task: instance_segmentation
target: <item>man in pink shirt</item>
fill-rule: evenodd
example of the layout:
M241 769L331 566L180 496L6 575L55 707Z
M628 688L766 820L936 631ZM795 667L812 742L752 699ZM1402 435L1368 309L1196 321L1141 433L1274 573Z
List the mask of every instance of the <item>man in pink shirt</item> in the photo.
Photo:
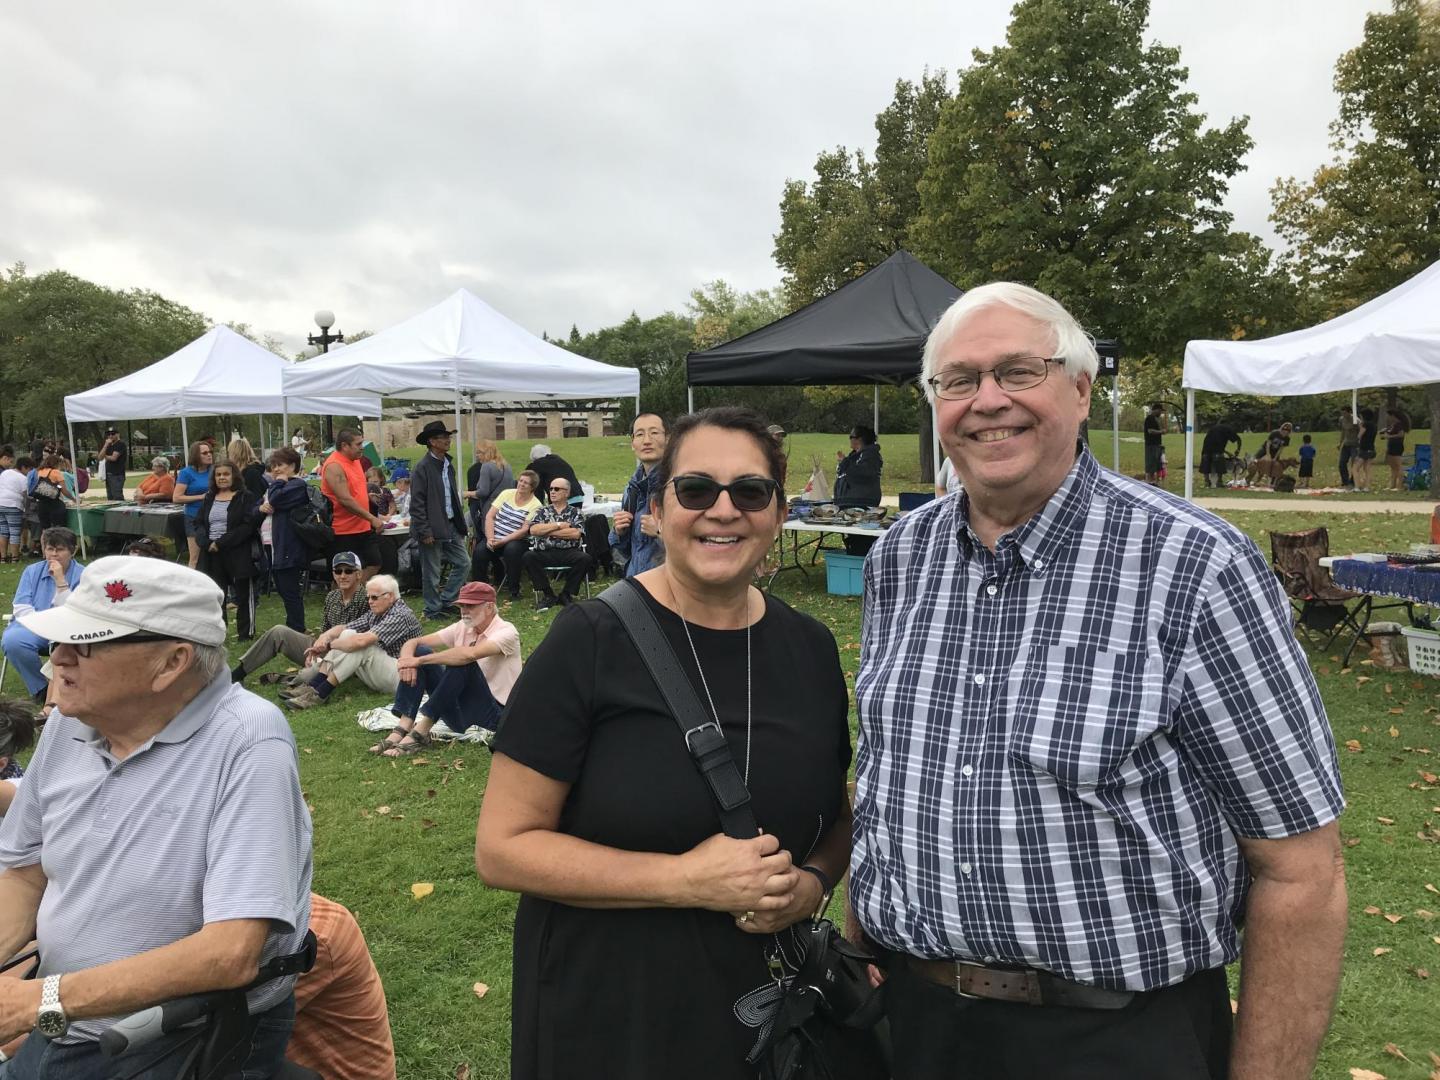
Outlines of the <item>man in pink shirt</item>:
M429 731L438 719L457 734L477 725L486 744L498 725L501 711L521 671L520 641L515 626L497 616L494 587L479 581L467 583L459 593L460 620L438 631L405 641L397 661L400 679L394 709L399 722L385 739L371 747L371 752L394 758L412 755L433 744ZM422 711L420 698L428 694Z

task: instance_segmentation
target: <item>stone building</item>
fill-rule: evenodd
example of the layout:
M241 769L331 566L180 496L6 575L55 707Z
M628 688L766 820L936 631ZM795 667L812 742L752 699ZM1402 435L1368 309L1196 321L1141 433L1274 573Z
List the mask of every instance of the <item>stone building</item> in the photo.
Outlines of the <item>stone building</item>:
M616 402L577 402L578 408L557 407L553 402L515 402L495 403L471 413L461 412L461 437L468 446L478 439L502 441L507 439L552 442L566 438L616 435ZM449 425L455 422L453 409L429 408L422 412L411 409L387 409L383 424L374 420L364 421L364 435L387 455L401 448L414 446L417 433L430 421L438 419Z

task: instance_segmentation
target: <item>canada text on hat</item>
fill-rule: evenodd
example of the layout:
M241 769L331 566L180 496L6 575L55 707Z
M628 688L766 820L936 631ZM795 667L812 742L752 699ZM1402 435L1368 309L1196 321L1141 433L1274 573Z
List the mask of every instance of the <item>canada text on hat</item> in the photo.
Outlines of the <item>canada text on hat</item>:
M74 644L94 643L140 633L210 645L224 644L226 632L222 606L224 594L207 575L173 562L136 556L110 556L89 563L65 605L19 616L19 620L28 630L52 642Z

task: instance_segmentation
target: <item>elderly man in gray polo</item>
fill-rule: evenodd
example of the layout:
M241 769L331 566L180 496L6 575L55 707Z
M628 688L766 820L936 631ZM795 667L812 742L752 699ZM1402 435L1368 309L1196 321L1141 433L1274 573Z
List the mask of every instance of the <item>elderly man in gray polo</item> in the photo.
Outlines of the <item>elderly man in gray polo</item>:
M138 557L108 557L94 563L66 606L21 617L27 628L51 642L56 704L14 803L0 826L0 958L36 938L42 962L36 981L0 980L0 1043L35 1028L13 1060L0 1066L4 1080L50 1080L137 1074L157 1080L175 1075L176 1059L154 1069L146 1065L179 1037L170 1036L116 1059L102 1059L96 1039L114 1018L169 999L199 992L250 986L263 962L300 950L308 925L311 876L311 823L300 789L295 745L287 721L274 705L231 683L226 663L222 592L204 575L174 563ZM245 1076L270 1076L281 1064L294 1014L293 978L264 983L249 993L251 1045Z

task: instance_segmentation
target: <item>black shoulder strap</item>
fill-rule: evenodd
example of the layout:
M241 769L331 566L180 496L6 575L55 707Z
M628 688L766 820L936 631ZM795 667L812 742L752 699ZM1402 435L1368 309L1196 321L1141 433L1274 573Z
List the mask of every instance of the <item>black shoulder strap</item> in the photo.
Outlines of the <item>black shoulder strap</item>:
M625 578L606 589L598 598L613 610L628 633L680 729L693 760L707 783L716 802L723 832L731 838L752 839L759 832L748 791L724 735L713 717L709 717L659 624L635 585Z

